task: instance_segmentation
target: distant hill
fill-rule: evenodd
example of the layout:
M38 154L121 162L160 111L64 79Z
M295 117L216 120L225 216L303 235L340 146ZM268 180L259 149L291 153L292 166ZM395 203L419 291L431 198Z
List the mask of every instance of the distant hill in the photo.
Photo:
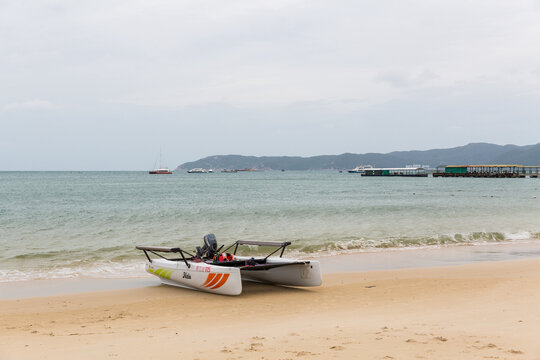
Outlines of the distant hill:
M257 157L253 156L231 155L220 155L212 156L179 165L176 170L196 168L229 169L242 169L247 168L273 170L310 170L333 169L349 169L357 166L370 164L376 167L401 167L411 164L429 165L435 167L441 165L456 164L507 164L540 165L540 144L523 146L509 145L500 145L485 143L471 143L464 146L446 149L436 149L421 151L397 151L385 154L376 153L358 154L347 153L339 155L323 155L310 157L270 156Z
M498 163L512 164L531 165L540 165L540 144L536 144L528 147L523 147L509 151L503 153L496 157L494 161Z

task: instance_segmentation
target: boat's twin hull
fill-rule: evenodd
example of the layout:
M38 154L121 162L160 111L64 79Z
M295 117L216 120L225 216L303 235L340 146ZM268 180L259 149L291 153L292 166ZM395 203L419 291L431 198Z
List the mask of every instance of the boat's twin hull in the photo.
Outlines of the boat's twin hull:
M281 285L296 286L319 286L322 282L321 273L318 261L311 261L306 264L297 264L273 268L266 270L241 270L235 267L218 266L204 263L188 261L189 267L182 261L173 261L162 259L154 259L146 264L146 271L159 277L162 283L169 285L184 287L225 295L239 295L242 291L242 280L258 281ZM277 260L268 259L269 264ZM279 259L279 263L283 263L284 259Z
M311 260L305 264L295 264L274 268L267 270L248 270L250 269L241 270L241 274L242 280L246 280L271 283L280 285L310 287L315 286L320 286L322 282L321 272L319 262ZM281 264L285 262L298 262L298 260L291 260L279 258L274 259L270 258L267 262L269 264Z
M226 295L237 295L241 293L242 289L240 270L236 268L226 268L200 263L190 262L190 268L183 262L179 261L172 261L160 259L156 259L146 264L146 271L159 277L164 284L186 287Z

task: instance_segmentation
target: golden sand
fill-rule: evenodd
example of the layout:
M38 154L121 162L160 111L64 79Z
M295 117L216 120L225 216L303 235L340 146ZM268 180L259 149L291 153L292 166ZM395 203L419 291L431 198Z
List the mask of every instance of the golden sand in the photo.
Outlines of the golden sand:
M288 288L245 282L242 296L230 297L165 286L25 299L0 301L0 359L298 359L540 359L540 259L485 263L451 267L352 273L325 275L322 287L307 289Z

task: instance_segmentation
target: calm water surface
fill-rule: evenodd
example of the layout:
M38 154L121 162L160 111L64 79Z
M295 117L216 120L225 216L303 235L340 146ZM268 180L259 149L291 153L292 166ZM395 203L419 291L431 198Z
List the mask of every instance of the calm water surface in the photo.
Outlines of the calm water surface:
M145 172L0 172L0 281L42 278L121 276L139 275L143 258L133 247L138 244L180 246L189 250L200 244L205 233L215 233L219 242L228 244L240 239L294 242L288 254L303 256L319 254L365 251L385 251L390 248L441 247L463 244L474 244L540 241L540 179L395 178L367 177L334 171L290 172L261 172L199 174L149 175Z

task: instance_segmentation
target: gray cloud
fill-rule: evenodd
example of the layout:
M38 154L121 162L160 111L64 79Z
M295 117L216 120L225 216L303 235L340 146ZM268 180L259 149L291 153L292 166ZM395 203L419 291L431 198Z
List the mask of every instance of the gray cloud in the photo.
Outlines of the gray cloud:
M375 78L375 81L384 82L398 88L402 88L415 87L420 86L425 84L431 80L437 78L438 76L432 72L426 70L416 74L410 74L410 73L395 71L397 72L387 72L378 74Z
M537 3L505 0L455 1L427 0L362 2L352 1L197 1L111 1L73 2L65 0L27 1L0 1L0 151L0 169L34 168L39 169L117 169L143 169L152 162L160 144L173 164L221 153L310 155L325 153L387 151L445 145L452 146L474 141L534 143L538 128L540 92L539 62L540 14ZM205 138L203 146L197 139Z
M58 106L49 101L40 99L35 99L33 100L20 102L5 104L2 109L5 111L20 110L48 110L57 109Z

